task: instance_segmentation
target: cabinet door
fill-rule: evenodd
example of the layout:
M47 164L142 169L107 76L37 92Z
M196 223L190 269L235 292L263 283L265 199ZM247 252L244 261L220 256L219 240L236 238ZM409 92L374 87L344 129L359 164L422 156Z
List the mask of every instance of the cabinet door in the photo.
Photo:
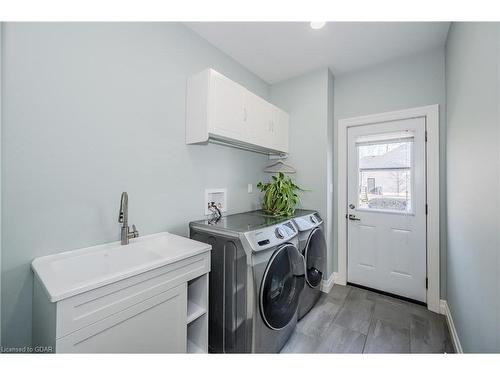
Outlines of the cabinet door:
M273 148L282 152L288 152L289 148L289 116L287 113L276 107L274 107L274 114L273 121L271 126L272 130L272 146Z
M211 72L210 86L209 127L208 131L217 136L233 138L242 141L244 129L245 107L245 94L246 90L241 86L218 73Z
M245 104L246 113L245 130L245 141L257 145L268 148L272 147L271 125L273 120L273 109L271 105L263 99L256 95L248 91L247 90Z
M186 323L187 309L187 285L183 284L168 290L100 321L56 340L56 352L61 353L181 353L186 352L187 327Z

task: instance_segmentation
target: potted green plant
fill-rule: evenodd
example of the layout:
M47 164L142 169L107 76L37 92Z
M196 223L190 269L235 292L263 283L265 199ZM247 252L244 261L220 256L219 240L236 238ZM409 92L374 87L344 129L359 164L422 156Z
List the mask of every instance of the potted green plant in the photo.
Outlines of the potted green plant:
M294 213L297 206L300 201L299 193L305 190L296 185L290 177L284 175L283 173L279 172L276 176L272 176L272 181L264 183L260 182L256 185L264 194L262 208L265 213L275 216L293 216Z

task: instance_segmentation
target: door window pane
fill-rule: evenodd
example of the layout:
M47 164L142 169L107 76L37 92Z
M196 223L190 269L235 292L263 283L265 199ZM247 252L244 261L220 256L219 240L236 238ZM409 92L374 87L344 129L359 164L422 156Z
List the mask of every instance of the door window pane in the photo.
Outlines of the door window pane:
M358 138L356 144L358 151L359 183L359 198L358 207L362 209L377 210L388 210L403 213L412 213L412 202L413 142L414 138L412 132L404 132Z

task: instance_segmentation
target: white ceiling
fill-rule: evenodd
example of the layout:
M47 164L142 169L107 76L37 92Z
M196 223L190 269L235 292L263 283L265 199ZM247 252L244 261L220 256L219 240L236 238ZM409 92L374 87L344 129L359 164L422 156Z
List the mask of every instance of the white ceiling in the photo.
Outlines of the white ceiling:
M268 83L273 83L296 76L315 69L328 66L335 75L377 64L389 60L444 46L449 26L449 22L377 22L373 23L355 22L329 22L321 30L312 30L307 22L191 22L186 25L212 44L233 58Z

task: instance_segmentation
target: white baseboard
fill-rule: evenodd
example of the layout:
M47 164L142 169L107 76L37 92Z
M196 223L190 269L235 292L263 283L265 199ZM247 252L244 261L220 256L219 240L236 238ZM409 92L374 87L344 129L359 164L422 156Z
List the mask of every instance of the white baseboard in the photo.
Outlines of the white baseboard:
M446 318L452 341L454 348L456 353L462 354L463 350L458 336L448 304L446 300L440 300L440 312L441 314L446 316Z
M336 282L337 279L338 281L338 274L337 272L333 272L327 280L322 280L321 291L325 293L329 293Z

